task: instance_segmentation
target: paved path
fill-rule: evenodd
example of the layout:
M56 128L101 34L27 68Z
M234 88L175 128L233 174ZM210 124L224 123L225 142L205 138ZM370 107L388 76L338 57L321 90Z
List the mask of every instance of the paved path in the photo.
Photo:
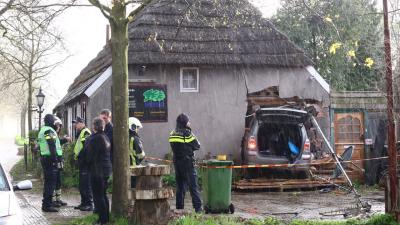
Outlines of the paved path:
M64 195L63 198L65 201L69 203L69 206L61 208L59 213L45 213L41 211L41 202L42 198L41 193L36 193L33 191L19 191L15 193L17 197L22 213L23 217L24 225L48 225L56 223L62 224L66 224L66 221L86 215L88 213L79 211L73 209L73 206L78 205L79 198L76 194ZM17 156L18 148L14 143L13 139L7 138L9 139L0 139L0 161L8 173L12 168L23 156ZM42 185L41 182L34 182L34 185Z
M17 195L24 219L24 225L28 225L32 224L37 225L62 224L68 224L68 220L69 221L75 218L79 218L92 213L90 212L82 212L78 210L74 210L72 206L78 205L79 200L77 195L64 195L63 200L67 202L68 206L60 208L60 211L56 213L46 213L41 211L41 202L42 198L41 194L36 193L22 192L18 192Z

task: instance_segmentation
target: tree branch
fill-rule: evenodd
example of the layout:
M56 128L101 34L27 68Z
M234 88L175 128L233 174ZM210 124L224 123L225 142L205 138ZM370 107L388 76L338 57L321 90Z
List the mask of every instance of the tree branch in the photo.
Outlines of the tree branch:
M101 13L109 20L111 20L112 19L110 15L109 14L111 11L112 10L108 7L100 3L99 0L88 0L92 5L100 9Z
M144 2L141 0L129 0L131 1L127 1L125 2L125 6L126 6L130 4L138 4Z
M1 9L0 10L0 16L4 14L4 13L10 9L11 9L12 6L15 1L16 0L9 0L5 6Z
M128 15L127 20L128 23L134 21L135 18L139 12L140 12L148 5L153 1L151 0L143 0L140 6L139 6Z

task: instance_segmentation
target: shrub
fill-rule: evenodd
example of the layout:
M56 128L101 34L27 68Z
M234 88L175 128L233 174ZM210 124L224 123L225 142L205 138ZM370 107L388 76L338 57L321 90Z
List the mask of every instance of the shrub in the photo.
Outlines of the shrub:
M387 214L384 214L380 215L374 216L365 223L365 225L398 225L398 224L395 220L393 216Z
M165 185L171 187L176 187L176 183L175 174L168 174L170 175L166 175L162 176L162 180Z
M19 135L17 135L14 140L15 144L19 146L24 146L25 142L25 138L24 138Z
M73 148L74 150L74 144L65 144L63 147L64 166L64 170L62 174L62 186L65 188L78 187L79 183L79 171L76 165L76 161L74 158L74 153Z

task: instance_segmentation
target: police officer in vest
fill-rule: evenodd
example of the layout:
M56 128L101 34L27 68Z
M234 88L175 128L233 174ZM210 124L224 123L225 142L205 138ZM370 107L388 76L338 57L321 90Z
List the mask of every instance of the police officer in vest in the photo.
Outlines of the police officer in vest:
M176 124L176 129L170 133L169 140L173 153L173 160L174 164L177 187L176 194L176 209L184 209L184 201L186 189L188 185L192 200L193 207L195 210L195 212L202 212L202 206L197 180L197 175L196 171L194 167L194 151L199 150L200 148L200 143L199 142L192 132L190 127L189 118L187 115L182 113L177 117Z
M45 212L58 212L58 209L55 208L52 201L52 197L55 190L56 185L56 181L58 173L58 157L62 157L62 150L61 146L60 141L57 134L55 124L55 116L51 114L47 114L44 118L44 126L40 130L38 136L39 148L40 146L41 164L43 169L44 179L43 197L42 204L42 210Z
M88 166L84 159L84 155L87 151L84 151L86 139L91 135L91 131L86 127L83 118L78 117L72 121L74 125L77 132L77 139L74 148L74 157L77 161L79 166L79 189L81 197L81 204L73 208L78 209L82 211L93 211L93 199L91 187L90 182L90 175Z
M129 154L130 166L135 166L140 165L145 156L141 139L138 134L139 129L143 128L142 124L141 123L138 119L134 117L130 117L128 121L129 125ZM132 176L131 179L131 188L135 188L136 186L136 180L134 176Z

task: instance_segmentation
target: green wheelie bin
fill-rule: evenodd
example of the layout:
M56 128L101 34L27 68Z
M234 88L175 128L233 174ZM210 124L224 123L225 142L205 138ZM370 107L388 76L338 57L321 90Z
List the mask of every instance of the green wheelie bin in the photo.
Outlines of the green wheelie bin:
M203 165L201 169L202 175L202 193L204 209L204 213L234 213L234 207L231 201L231 192L232 172L232 168L212 168L218 166L232 166L234 162L230 161L220 161L215 159L213 160L209 160L203 161Z

